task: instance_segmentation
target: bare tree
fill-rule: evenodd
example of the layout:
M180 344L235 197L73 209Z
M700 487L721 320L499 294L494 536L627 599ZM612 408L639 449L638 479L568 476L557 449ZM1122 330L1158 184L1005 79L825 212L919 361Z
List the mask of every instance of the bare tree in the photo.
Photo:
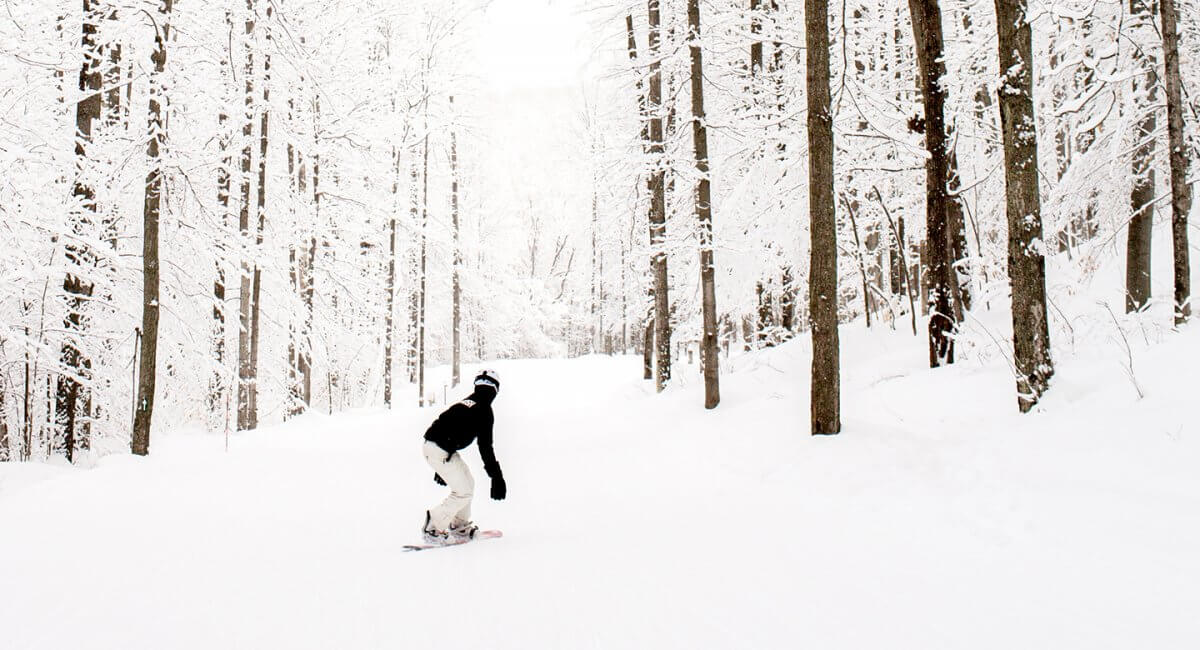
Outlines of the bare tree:
M417 351L419 346L418 335L420 316L419 312L420 300L420 288L416 276L419 262L418 251L415 247L410 246L406 257L408 270L410 274L408 300L409 306L407 358L407 363L409 382L415 384L417 380ZM419 222L420 198L420 170L415 157L410 162L409 176L410 184L410 228L417 229Z
M92 399L87 384L91 375L91 360L82 349L82 340L87 328L87 318L84 311L94 291L94 284L86 274L86 268L93 266L94 254L86 242L85 233L94 222L97 210L96 191L87 181L85 172L89 159L88 150L93 140L93 129L102 112L102 82L101 55L97 40L97 8L93 0L83 0L83 12L81 48L82 59L79 77L80 98L76 106L76 130L75 145L76 173L73 194L78 204L78 211L72 219L72 238L64 248L70 268L64 280L63 289L67 296L67 312L64 318L64 335L61 353L62 373L59 377L55 397L55 423L59 437L57 444L69 461L73 461L76 445L87 446L90 435L88 405Z
M271 23L274 5L268 1L266 11L266 23L264 27L264 37L267 52L263 57L262 102L260 114L258 184L257 191L257 221L255 243L256 253L262 249L266 215L267 165L269 144L271 61L270 51L272 38ZM257 403L261 322L261 302L262 268L255 262L253 275L251 329L250 338L250 362L252 373L249 396L250 400L251 428L257 427L258 419Z
M0 461L6 461L14 459L16 455L13 451L14 443L10 435L8 423L8 415L6 407L6 399L7 391L3 381L7 377L0 377ZM0 355L0 359L4 358Z
M1126 268L1126 312L1132 312L1144 308L1151 296L1151 254L1156 175L1153 164L1157 123L1157 63L1153 53L1145 48L1135 52L1135 61L1143 72L1141 79L1134 78L1132 104L1141 108L1142 116L1135 130L1136 143L1132 162L1131 218L1129 223ZM1152 27L1153 19L1151 0L1130 0L1130 10L1134 20L1133 29L1143 31Z
M451 205L453 248L452 293L452 386L458 386L461 378L461 294L460 273L462 261L459 204L459 190L457 140L456 131L452 128L450 135L451 197ZM449 101L453 112L454 97L450 96Z
M654 343L656 359L655 372L656 389L661 392L669 383L671 375L671 335L668 264L665 247L666 239L666 218L664 140L662 112L663 102L660 42L661 36L660 0L648 0L649 34L649 89L647 107L649 116L650 150L652 168L650 178L651 198L649 212L650 247L654 289L655 339Z
M393 206L393 213L390 217L388 225L389 239L385 291L386 295L385 310L384 381L384 391L383 398L385 406L390 407L392 402L394 322L396 285L395 278L396 237L397 221L395 211L399 208L397 199ZM392 192L394 199L399 195L399 179L401 171L401 160L399 151L393 147L392 154L393 169L394 174Z
M655 326L654 311L657 305L654 295L654 282L652 281L647 292L648 306L642 340L643 368L643 379L650 380L654 375L654 336ZM638 104L643 154L648 154L651 148L650 123L648 117L648 97L644 90L642 77L639 71L635 84ZM637 69L637 45L632 14L627 14L626 21L628 56L635 69ZM653 175L647 178L647 187L653 197ZM653 253L651 259L651 275L655 272ZM630 244L632 245L633 227L631 220Z
M947 194L950 177L949 164L949 142L944 113L946 93L943 81L945 70L941 15L937 0L909 0L924 110L924 127L926 148L929 156L926 162L926 233L928 244L928 278L931 315L928 326L929 360L931 368L954 363L953 333L956 326L952 297L954 284L949 223L950 200Z
M147 153L150 163L150 169L146 178L143 214L144 229L143 244L143 309L139 377L131 447L132 454L148 455L156 387L159 307L159 227L162 194L164 190L162 152L166 139L163 105L166 101L162 78L165 69L173 0L162 0L155 22L155 50L151 57L154 65L150 76L149 125L149 139Z
M702 324L701 356L705 388L705 408L713 409L720 403L719 382L719 353L717 340L718 330L715 293L712 216L707 137L703 90L703 67L700 37L701 33L699 0L688 0L688 17L691 69L692 126L695 163L699 178L695 199L695 210L699 228L699 245L702 303Z
M224 233L229 226L232 158L232 134L230 130L227 104L223 100L218 113L219 144L222 162L217 171L217 196L220 212L219 217L222 236L218 241L213 288L213 326L212 331L214 371L209 390L209 412L216 412L224 402L224 393L228 389L224 375L226 330L225 300L226 296L226 263L224 258ZM220 64L222 79L231 62L229 49L222 49ZM225 27L232 33L232 13L228 8L225 12ZM222 92L222 100L228 99L226 93Z
M762 5L762 0L750 0L750 28L751 40L749 52L749 71L751 78L756 77L762 68L763 62L763 44L759 36L762 31L762 17L761 13Z
M422 145L422 195L420 231L420 263L418 277L419 286L417 312L417 368L418 404L423 406L425 402L426 336L427 270L428 259L427 240L429 198L428 193L429 167L429 131L428 122L429 88L423 81L423 100L425 108L424 125L424 135Z
M1175 0L1160 0L1161 29L1164 48L1165 82L1167 101L1169 160L1171 176L1173 253L1174 257L1174 319L1176 326L1185 323L1190 317L1190 270L1187 225L1191 201L1190 187L1188 181L1189 156L1184 137L1182 90L1179 56L1179 35L1177 25L1178 17Z
M815 435L836 434L840 432L840 374L838 312L837 237L833 172L834 154L831 106L828 19L828 0L805 0L807 85L807 127L809 151L809 203L811 240L809 313L812 330L811 401L811 432Z
M254 10L254 0L246 0L246 17L244 29L244 39L246 55L243 71L245 82L245 105L242 130L243 148L241 154L241 198L239 216L239 231L242 250L240 267L239 316L238 348L237 425L238 431L256 427L257 414L253 410L251 398L251 385L255 380L255 370L251 357L252 303L253 274L248 250L251 242L250 217L252 145L255 106L254 85L254 48L252 44L255 29Z
M1009 229L1008 260L1012 297L1013 340L1019 409L1026 413L1035 406L1046 390L1054 369L1050 353L1047 313L1043 230L1041 221L1037 161L1037 139L1033 97L1033 66L1031 28L1027 11L1027 0L995 0L997 16L999 64L1003 74L999 91L999 102L1004 148L1007 214Z

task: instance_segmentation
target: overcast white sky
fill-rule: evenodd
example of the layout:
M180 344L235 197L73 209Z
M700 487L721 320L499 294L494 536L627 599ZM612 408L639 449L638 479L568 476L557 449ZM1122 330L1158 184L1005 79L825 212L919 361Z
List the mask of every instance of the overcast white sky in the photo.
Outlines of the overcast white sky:
M478 50L482 65L481 74L485 89L491 94L503 94L507 91L541 88L579 88L594 45L588 17L580 12L581 0L493 0L484 14Z

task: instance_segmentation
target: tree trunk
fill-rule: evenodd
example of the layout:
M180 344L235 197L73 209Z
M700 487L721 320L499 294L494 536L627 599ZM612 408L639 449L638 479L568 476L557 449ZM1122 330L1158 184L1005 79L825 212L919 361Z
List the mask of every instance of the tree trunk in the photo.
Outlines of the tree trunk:
M1172 226L1174 265L1174 323L1182 326L1190 317L1190 269L1187 226L1191 202L1190 188L1188 181L1189 156L1184 136L1182 93L1179 56L1179 36L1177 28L1177 13L1175 0L1161 0L1161 28L1164 47L1165 79L1167 102L1169 157L1172 203Z
M1027 0L995 0L997 16L999 65L1003 73L999 99L1004 149L1007 211L1009 231L1009 270L1012 294L1013 339L1019 409L1026 413L1035 406L1047 389L1053 371L1048 332L1043 229L1041 220L1037 162L1037 140L1033 98L1033 63L1030 25L1027 12Z
M262 250L266 214L265 203L267 188L267 165L269 138L270 104L271 58L269 53L264 55L262 86L262 107L260 113L259 154L257 208L257 218L255 249L256 253ZM261 320L261 280L262 270L256 262L253 275L250 353L252 376L249 395L250 399L251 428L256 428L258 423L257 397L259 392L258 381ZM266 24L264 28L264 38L266 42L266 52L270 51L272 38L271 23L274 5L268 2L266 12Z
M815 435L840 433L840 376L838 312L837 241L833 170L834 148L831 111L828 18L828 0L805 0L807 85L807 127L809 151L809 202L811 239L809 308L812 333L811 400L811 432Z
M649 380L653 378L654 368L653 357L655 324L652 317L648 317L643 337L643 357L644 379Z
M651 256L654 279L655 321L655 374L656 390L660 392L666 388L671 376L671 325L670 320L668 263L666 249L666 224L664 146L662 111L662 79L659 44L661 35L660 0L648 0L650 75L648 105L650 117L650 152L653 167L650 178L651 201L648 215Z
M317 237L311 229L307 234L308 249L300 272L300 287L304 311L303 315L299 357L301 372L301 388L302 400L306 407L312 407L312 339L314 312L315 274L315 266L317 251ZM321 198L319 182L320 159L319 155L320 129L320 108L319 97L313 96L313 130L311 174L312 224L318 224L321 220L320 210ZM299 184L301 195L307 195L305 172L306 168L302 161ZM302 36L301 44L305 43Z
M419 262L417 249L410 244L408 248L407 263L410 282L408 295L409 311L408 328L407 363L409 382L414 385L417 380L417 360L420 298L417 276ZM416 229L419 225L420 192L419 177L420 171L414 156L410 166L410 228Z
M929 305L932 313L928 325L929 363L934 368L954 362L953 334L956 327L952 298L954 282L950 254L949 201L947 190L949 181L948 142L944 113L946 94L942 81L945 73L941 16L938 0L909 0L924 109L926 147L929 157L926 163L926 229L928 245L928 267Z
M705 386L705 409L715 408L720 403L719 384L719 373L718 326L716 312L712 218L706 119L703 94L703 65L700 39L701 33L699 0L688 0L688 9L691 73L692 127L695 163L699 179L696 195L695 211L699 229L699 244L702 308L701 360Z
M0 461L6 461L14 459L16 454L12 452L12 442L9 435L8 418L5 406L6 402L6 394L4 390L0 388Z
M761 4L763 0L750 0L750 24L751 42L749 52L749 71L752 79L760 73L762 66L763 43L758 36L762 30ZM751 94L755 90L751 88Z
M796 291L795 284L793 279L791 266L785 266L781 274L780 324L784 335L787 339L791 339L795 328L795 313Z
M218 240L213 289L213 328L212 333L214 362L217 367L210 381L208 408L210 413L216 413L225 402L224 397L226 379L224 374L225 362L226 323L225 308L226 268L224 257L225 252L226 230L229 226L232 158L232 136L228 125L229 117L227 107L223 101L218 116L219 145L222 160L217 172L217 196L220 212L221 233ZM230 52L222 50L220 73L224 90L224 73L230 62ZM227 30L232 30L232 14L226 9L225 16ZM222 100L228 100L227 94L222 92Z
M88 150L93 140L93 127L102 116L102 83L101 58L97 41L96 8L93 0L83 0L82 37L81 41L82 59L79 77L79 89L82 95L76 106L76 133L75 142L76 176L73 191L79 209L72 223L73 239L64 247L70 270L64 280L63 288L67 296L67 313L65 317L61 359L64 372L58 379L54 409L58 439L55 445L62 450L69 462L73 462L76 445L86 446L90 435L89 416L84 405L90 402L90 390L84 382L90 379L91 359L82 351L82 339L88 325L84 310L94 292L94 284L82 272L93 264L94 254L86 243L88 227L94 222L97 210L95 189L84 180L88 159Z
M241 154L241 200L239 214L239 232L241 243L241 272L239 294L238 372L237 401L238 405L237 430L253 429L257 420L251 405L251 385L254 380L254 370L251 359L252 299L253 277L250 263L251 235L250 217L252 145L254 106L253 58L254 54L253 39L255 26L253 0L246 0L246 17L244 33L246 59L243 69L243 76L245 80L245 106L242 132L243 146Z
M644 380L651 380L654 375L654 330L655 326L654 311L657 304L654 298L654 282L652 281L647 292L650 304L647 314L646 326L644 331L642 352L643 356ZM639 119L641 126L642 154L648 154L652 146L648 108L649 99L644 91L642 77L638 75L635 85L638 97ZM628 55L631 62L636 66L637 56L637 47L632 14L627 14L626 21ZM653 174L647 180L647 186L653 199ZM634 223L631 219L630 245L632 248ZM651 251L651 275L655 271L653 251ZM653 232L653 226L649 229Z
M1155 132L1157 128L1157 64L1153 52L1142 49L1135 52L1134 59L1143 69L1144 75L1141 82L1135 77L1131 104L1138 110L1144 111L1135 131L1136 143L1132 163L1131 218L1129 222L1126 268L1126 312L1138 311L1145 307L1151 296L1151 255L1156 176L1153 163L1155 155ZM1145 32L1150 29L1153 19L1151 0L1130 0L1130 10L1135 20L1133 29Z
M394 321L396 287L395 281L396 231L396 217L394 213L389 220L389 239L386 283L385 287L386 295L385 321L384 370L384 390L383 399L385 406L390 408L392 401ZM398 209L399 205L397 196L399 191L400 161L400 152L393 148L392 154L394 173L392 192L393 196L393 210Z
M965 216L962 197L958 195L961 188L956 151L951 143L947 141L948 159L947 204L947 218L949 255L951 270L949 275L955 304L954 319L957 324L963 321L963 312L971 309L972 299L970 289L970 280L971 274L969 266Z
M453 246L452 289L452 370L451 387L459 386L461 378L461 296L460 271L462 263L460 227L457 146L456 132L452 126L450 137L451 206ZM452 95L449 99L452 111L454 99Z
M417 363L418 405L425 406L425 379L426 361L425 336L426 332L427 274L428 253L427 248L429 159L429 144L428 119L426 113L425 132L423 143L422 195L420 233L419 302L418 306L417 353ZM426 89L426 112L428 109L428 89Z
M774 341L770 334L773 317L768 291L764 282L759 280L756 285L757 315L757 325L755 339L756 347L774 347Z
M123 48L117 37L110 37L110 41L105 48L107 52L108 66L104 73L104 81L105 91L103 99L105 118L105 126L111 128L121 126L121 68ZM114 31L119 28L119 16L116 8L113 3L109 0L110 11L108 17L108 23L114 27Z
M159 309L159 245L158 236L162 195L164 186L161 153L166 137L163 115L165 100L163 82L173 0L162 0L156 21L155 50L152 56L154 67L150 76L149 133L148 154L150 169L146 179L143 218L144 223L143 252L143 305L139 376L131 448L132 454L148 455L155 396Z

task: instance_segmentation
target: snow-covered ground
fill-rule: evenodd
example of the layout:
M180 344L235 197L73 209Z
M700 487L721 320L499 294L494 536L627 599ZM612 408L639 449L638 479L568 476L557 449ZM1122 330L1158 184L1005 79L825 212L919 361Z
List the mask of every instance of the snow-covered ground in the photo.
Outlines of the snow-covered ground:
M476 521L505 530L505 538L423 553L401 553L401 545L417 540L424 509L441 498L419 451L421 434L437 409L314 415L232 439L184 432L156 436L149 459L110 455L88 470L25 464L0 464L0 646L6 649L317 648L764 648L1179 649L1200 647L1200 498L1199 327L1129 344L1140 400L1114 340L1092 355L1079 352L1061 361L1051 393L1035 415L1016 415L1012 381L1002 361L925 371L922 339L850 326L843 329L843 435L814 439L808 432L807 341L726 361L722 406L705 413L696 366L679 366L677 387L662 396L640 378L640 358L606 358L498 363L504 382L497 409L497 451L509 482L508 501L476 500ZM485 496L487 485L474 450L468 456Z

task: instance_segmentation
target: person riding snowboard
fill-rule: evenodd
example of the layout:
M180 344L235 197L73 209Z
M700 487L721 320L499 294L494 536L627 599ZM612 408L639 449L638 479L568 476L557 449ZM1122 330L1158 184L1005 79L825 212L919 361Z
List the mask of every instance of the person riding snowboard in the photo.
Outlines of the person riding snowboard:
M424 457L435 472L434 481L440 485L449 485L451 492L441 504L427 511L423 531L427 543L446 543L472 539L478 529L470 520L474 480L460 452L477 439L485 470L491 480L490 497L495 500L503 500L506 496L506 485L493 448L493 430L494 418L491 405L498 393L500 384L498 374L493 370L482 370L474 380L474 389L471 395L443 411L424 434Z

